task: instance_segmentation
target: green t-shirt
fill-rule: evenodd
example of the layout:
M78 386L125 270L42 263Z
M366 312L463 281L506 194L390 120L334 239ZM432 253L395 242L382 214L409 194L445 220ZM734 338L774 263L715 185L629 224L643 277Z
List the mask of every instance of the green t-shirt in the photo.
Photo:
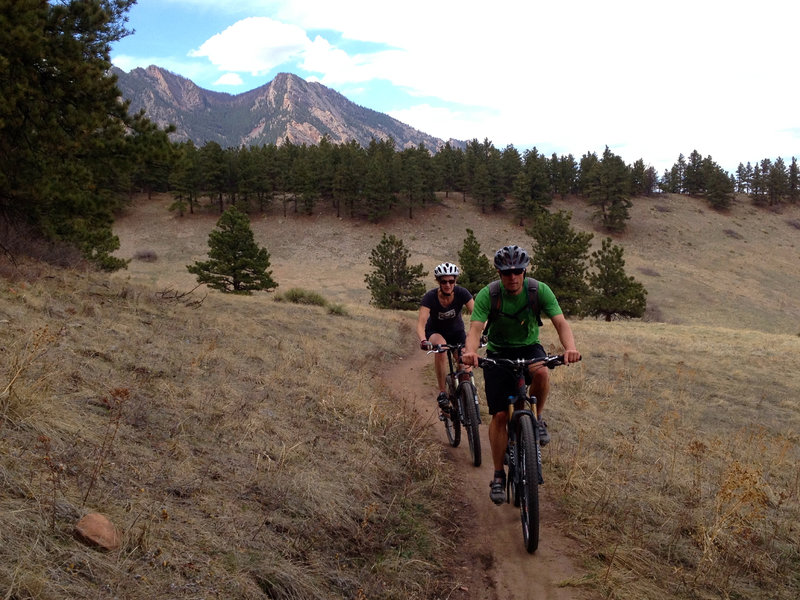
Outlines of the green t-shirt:
M519 347L539 343L539 329L536 317L529 309L521 312L515 319L498 313L490 327L487 350L494 351L504 347ZM515 296L508 295L501 281L501 311L509 315L514 315L528 305L527 277L521 292ZM563 313L554 294L547 284L539 281L539 305L541 314L550 317ZM474 308L471 317L471 321L487 322L492 304L488 285L478 292L475 298Z

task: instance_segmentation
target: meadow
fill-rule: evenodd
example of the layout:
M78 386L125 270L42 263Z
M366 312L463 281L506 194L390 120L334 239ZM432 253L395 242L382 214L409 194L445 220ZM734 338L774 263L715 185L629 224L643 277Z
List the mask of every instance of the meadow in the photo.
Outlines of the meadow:
M390 366L415 352L414 313L375 310L363 282L370 252L385 231L400 237L429 272L441 260L455 260L469 226L487 254L509 242L530 246L530 240L509 213L483 214L454 196L405 218L374 224L336 219L332 214L282 216L279 211L253 215L253 233L270 252L277 293L233 297L196 287L184 266L205 256L207 237L218 217L213 211L181 218L167 211L167 197L138 198L115 225L129 269L112 275L2 258L0 297L0 589L6 598L508 598L501 585L476 586L470 570L490 570L503 560L470 548L470 533L456 528L449 499L459 492L460 468L413 410L396 400L398 386L382 376ZM640 321L572 321L584 359L578 367L553 371L554 391L548 409L553 441L544 451L550 500L556 504L564 534L577 543L575 576L560 581L553 598L761 598L792 600L800 595L800 281L797 275L800 210L793 206L780 213L756 209L740 198L729 213L719 214L695 198L663 196L636 199L628 232L614 240L625 248L626 269L648 289L648 313ZM74 520L90 509L109 515L124 534L121 549L103 553L74 539ZM572 211L574 227L595 232L589 211L579 199L566 199L552 207ZM322 296L321 305L292 302L292 288Z

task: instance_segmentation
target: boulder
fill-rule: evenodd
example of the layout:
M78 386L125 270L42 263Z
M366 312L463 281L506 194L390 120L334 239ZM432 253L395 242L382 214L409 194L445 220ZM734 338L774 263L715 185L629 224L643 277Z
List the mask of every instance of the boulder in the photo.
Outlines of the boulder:
M75 530L76 536L83 541L106 550L114 550L120 547L121 541L121 536L118 530L108 518L99 513L88 513L77 522Z

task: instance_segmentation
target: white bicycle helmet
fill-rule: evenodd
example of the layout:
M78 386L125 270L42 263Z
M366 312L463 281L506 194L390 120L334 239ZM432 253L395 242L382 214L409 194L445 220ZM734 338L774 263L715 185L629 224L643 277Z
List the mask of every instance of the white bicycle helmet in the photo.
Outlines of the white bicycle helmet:
M435 267L434 271L434 275L436 279L438 279L443 276L450 275L457 277L459 276L460 272L458 268L455 264L449 262L445 262Z

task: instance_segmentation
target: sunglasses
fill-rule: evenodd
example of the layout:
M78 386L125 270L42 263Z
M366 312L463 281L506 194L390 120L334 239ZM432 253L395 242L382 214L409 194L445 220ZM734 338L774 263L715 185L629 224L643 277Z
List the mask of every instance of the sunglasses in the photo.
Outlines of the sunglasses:
M525 270L521 268L517 268L515 269L511 269L503 270L499 273L502 275L508 276L509 275L519 275L523 274Z
M439 282L440 284L449 285L454 285L456 281L455 279L440 279Z

